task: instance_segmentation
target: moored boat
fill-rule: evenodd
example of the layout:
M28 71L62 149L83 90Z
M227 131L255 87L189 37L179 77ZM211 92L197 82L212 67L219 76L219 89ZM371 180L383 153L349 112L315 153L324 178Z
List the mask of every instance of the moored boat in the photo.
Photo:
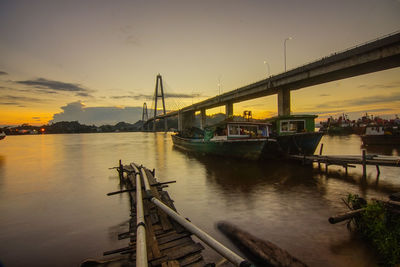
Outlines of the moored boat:
M6 136L7 135L3 132L1 132L0 135L0 140L4 139Z
M287 116L280 116L269 119L268 121L272 123L272 130L275 135L280 148L280 152L284 155L293 154L309 155L313 155L323 135L323 132L315 132L315 121L316 115L289 115Z
M208 127L203 131L199 129L195 130L193 128L179 133L172 136L173 143L177 147L186 150L204 154L209 154L254 160L259 159L267 142L276 142L276 139L270 138L270 124L266 123L248 122L225 122Z
M370 145L400 145L400 131L399 133L397 126L396 128L392 127L391 129L387 129L385 130L383 126L371 125L373 126L367 126L365 132L365 134L361 136L362 141L363 145L367 146Z

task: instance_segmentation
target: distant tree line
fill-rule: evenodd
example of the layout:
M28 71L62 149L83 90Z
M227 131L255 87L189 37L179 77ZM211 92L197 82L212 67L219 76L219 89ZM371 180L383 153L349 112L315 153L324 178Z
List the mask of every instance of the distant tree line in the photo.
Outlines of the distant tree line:
M82 124L77 121L63 121L40 126L33 126L28 124L24 124L17 126L0 128L0 132L4 132L8 135L40 134L50 134L73 133L87 133L110 132L123 132L152 131L153 129L153 122L150 122L148 126L147 124L140 120L133 124L124 122L119 122L114 125L105 125L99 126ZM207 124L211 125L219 122L225 119L225 114L219 113L218 114L207 116ZM167 128L170 130L174 130L178 129L178 119L176 117L167 119ZM155 127L156 131L165 131L165 125L163 120L158 120ZM198 114L195 119L195 126L200 127L200 117Z

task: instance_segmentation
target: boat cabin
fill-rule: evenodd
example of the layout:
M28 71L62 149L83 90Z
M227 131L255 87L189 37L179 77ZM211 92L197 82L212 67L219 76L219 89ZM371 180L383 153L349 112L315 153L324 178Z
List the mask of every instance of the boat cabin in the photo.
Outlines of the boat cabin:
M316 115L292 115L288 116L281 116L272 118L267 121L272 122L272 129L273 133L279 136L283 135L287 135L297 133L311 132L315 132L315 121Z
M383 126L367 126L365 130L365 135L384 135L384 131Z
M204 135L205 140L223 140L234 139L257 138L265 138L269 137L270 133L270 128L271 124L267 123L247 122L228 122L219 124L205 129L205 137Z

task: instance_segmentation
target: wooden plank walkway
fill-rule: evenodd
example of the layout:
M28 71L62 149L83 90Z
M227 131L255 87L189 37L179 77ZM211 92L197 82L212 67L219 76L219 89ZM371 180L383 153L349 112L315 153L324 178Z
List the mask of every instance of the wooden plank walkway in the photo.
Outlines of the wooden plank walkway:
M191 237L191 233L187 231L179 224L172 219L163 211L147 199L143 186L142 187L143 202L146 228L147 257L149 266L173 267L180 266L194 267L207 266L215 266L211 263L207 265L201 253L204 248L202 244L194 242ZM119 254L117 257L100 260L87 260L80 266L136 266L136 201L136 178L134 168L130 165L123 166L120 164L119 170L121 182L126 189L116 192L108 194L113 195L120 193L128 193L130 200L130 207L131 211L129 223L129 231L118 235L118 239L128 239L127 246L103 253L103 256ZM146 171L153 196L158 199L171 208L176 211L174 204L168 193L162 189L169 186L164 183L159 183L154 177L153 172L143 167L142 170Z
M363 165L363 157L355 155L341 155L343 156L337 155L313 155L309 156L295 155L291 155L288 157L299 160L304 160L320 163L326 163L334 165L343 165L344 163L351 164L358 164ZM400 158L396 157L377 155L366 155L365 162L366 165L376 165L385 166L400 167Z
M363 165L363 175L366 176L366 165L375 165L378 175L380 174L379 166L400 167L400 157L391 156L375 155L367 155L363 149L363 154L359 156L357 155L312 155L308 156L302 155L289 155L288 158L301 161L304 163L318 163L319 170L321 168L321 164L325 164L325 171L328 172L328 166L333 165L341 166L345 168L346 174L348 173L348 167L355 167L354 165Z

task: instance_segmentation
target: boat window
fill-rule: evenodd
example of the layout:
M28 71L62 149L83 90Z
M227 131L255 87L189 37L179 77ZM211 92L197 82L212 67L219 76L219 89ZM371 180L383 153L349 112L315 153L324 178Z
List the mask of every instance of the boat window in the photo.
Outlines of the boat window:
M259 129L257 125L228 125L228 131L229 129L228 135L231 136L257 136L259 131Z
M285 121L286 122L281 122L281 132L285 132L289 131L289 122Z
M305 129L305 121L303 120L298 120L294 121L282 121L281 124L281 132L303 132Z
M268 137L269 135L269 131L267 126L262 126L258 129L257 133L259 136Z
M258 128L257 126L240 126L241 130L241 131L240 135L244 135L257 136L257 132Z
M237 125L229 125L229 135L239 135L240 133L240 127Z

